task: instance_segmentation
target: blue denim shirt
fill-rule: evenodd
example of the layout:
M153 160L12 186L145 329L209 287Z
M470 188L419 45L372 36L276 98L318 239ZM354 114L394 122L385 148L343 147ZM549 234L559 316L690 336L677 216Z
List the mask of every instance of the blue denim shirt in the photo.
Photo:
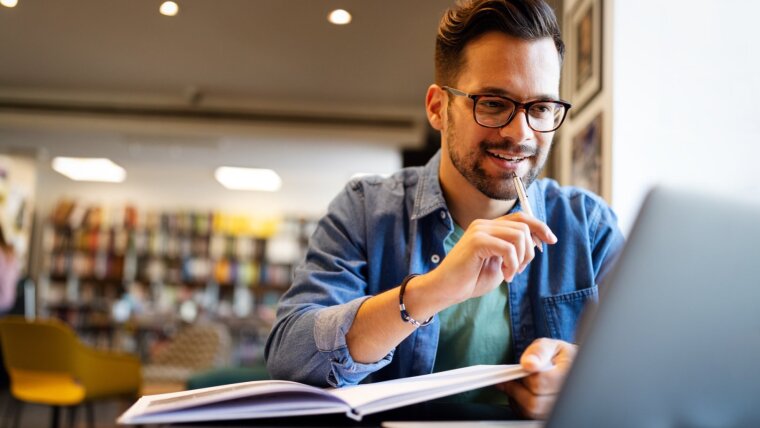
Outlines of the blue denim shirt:
M440 152L424 167L406 168L387 178L369 177L352 180L332 202L311 238L305 260L296 270L293 284L280 301L275 322L265 348L267 367L273 378L292 380L314 385L339 387L367 380L378 381L432 373L440 328L437 316L430 325L417 329L385 357L371 365L353 361L347 349L346 335L361 304L371 296L396 287L410 273L425 273L434 269L445 256L444 241L453 229L453 222L439 183ZM527 268L508 285L514 355L517 359L535 338L548 337L573 342L581 310L586 302L598 300L598 286L625 241L616 224L616 216L601 198L578 188L560 186L551 179L535 180L528 190L535 216L546 223L558 238L558 243L544 246ZM519 203L511 210L519 210Z

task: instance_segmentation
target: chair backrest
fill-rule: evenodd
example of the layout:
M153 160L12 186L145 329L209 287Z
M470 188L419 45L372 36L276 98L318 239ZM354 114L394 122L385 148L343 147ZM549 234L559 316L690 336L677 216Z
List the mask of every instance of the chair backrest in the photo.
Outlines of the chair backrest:
M3 358L7 368L18 370L59 372L74 373L76 348L78 344L75 334L69 327L57 320L39 320L29 321L20 316L10 316L0 320L0 340L2 340Z

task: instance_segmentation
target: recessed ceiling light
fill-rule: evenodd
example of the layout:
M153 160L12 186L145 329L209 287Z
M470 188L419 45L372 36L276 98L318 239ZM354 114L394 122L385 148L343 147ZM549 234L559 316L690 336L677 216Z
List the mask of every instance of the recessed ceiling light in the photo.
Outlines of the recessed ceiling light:
M126 173L125 169L106 158L85 158L57 157L53 159L52 168L57 172L73 180L78 181L111 182L117 183L125 181Z
M19 0L0 0L0 4L1 4L6 7L11 8L15 7L17 5L18 1Z
M160 9L160 13L166 16L175 16L178 12L179 8L177 4L173 1L166 1L161 4Z
M352 18L350 13L345 10L341 9L336 9L331 12L328 16L328 21L334 24L339 25L344 25L350 23Z
M223 166L215 169L215 178L225 187L232 190L245 190L275 192L279 190L282 183L281 179L277 173L270 169L244 168Z

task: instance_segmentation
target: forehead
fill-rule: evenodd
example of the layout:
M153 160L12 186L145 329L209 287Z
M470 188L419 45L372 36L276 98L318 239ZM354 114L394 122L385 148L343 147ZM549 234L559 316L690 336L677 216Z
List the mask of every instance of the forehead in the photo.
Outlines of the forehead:
M498 88L506 94L522 99L544 96L558 97L560 74L559 56L552 39L546 38L530 41L519 39L497 32L489 32L471 41L463 49L463 64L457 80L457 88L470 92L482 91L487 88L494 89Z

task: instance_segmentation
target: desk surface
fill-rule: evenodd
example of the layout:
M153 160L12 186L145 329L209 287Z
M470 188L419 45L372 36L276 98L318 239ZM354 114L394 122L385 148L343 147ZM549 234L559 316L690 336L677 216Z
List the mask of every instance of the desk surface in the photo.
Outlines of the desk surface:
M280 418L238 420L234 421L223 421L170 425L174 427L186 427L190 426L199 427L299 427L379 427L383 422L390 421L467 421L490 420L514 420L519 419L509 406L505 406L471 403L421 403L366 416L359 423L341 414Z

